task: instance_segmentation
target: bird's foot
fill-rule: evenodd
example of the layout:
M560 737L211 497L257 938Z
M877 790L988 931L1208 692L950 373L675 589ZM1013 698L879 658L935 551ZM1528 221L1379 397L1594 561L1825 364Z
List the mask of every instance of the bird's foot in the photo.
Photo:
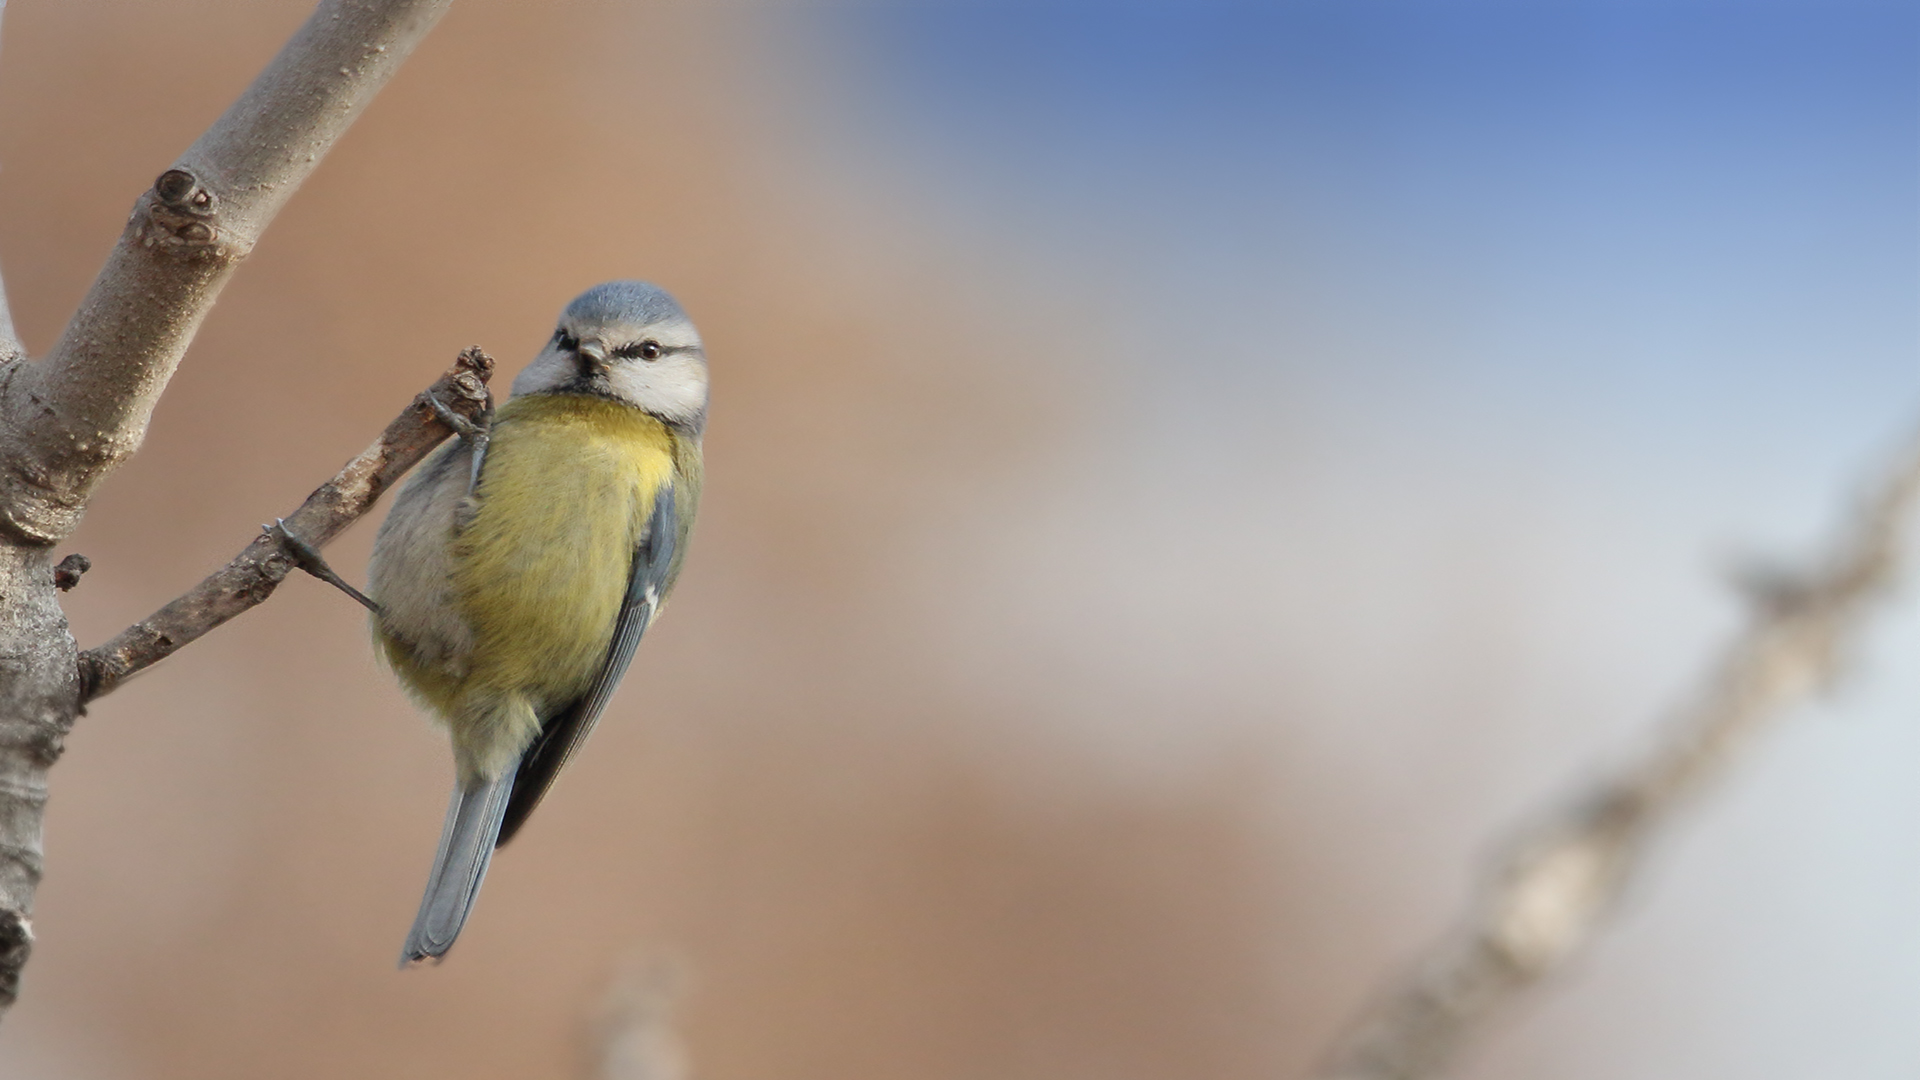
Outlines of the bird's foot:
M326 563L317 550L288 530L283 519L276 519L272 525L263 526L264 530L301 570L340 589L377 616L382 613L379 605L345 581Z
M479 418L470 419L452 410L430 392L423 397L438 418L450 428L470 447L471 465L468 490L470 496L476 489L489 445L491 428L490 409Z

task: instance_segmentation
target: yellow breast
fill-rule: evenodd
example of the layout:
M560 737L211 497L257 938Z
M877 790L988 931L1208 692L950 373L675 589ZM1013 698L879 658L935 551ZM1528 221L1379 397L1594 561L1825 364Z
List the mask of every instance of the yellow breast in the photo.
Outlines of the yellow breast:
M474 633L474 651L461 696L508 694L521 697L542 714L582 694L603 662L625 592L635 548L658 491L673 478L673 439L663 424L638 410L600 399L563 395L539 395L514 399L499 410L472 517L453 547L456 600Z

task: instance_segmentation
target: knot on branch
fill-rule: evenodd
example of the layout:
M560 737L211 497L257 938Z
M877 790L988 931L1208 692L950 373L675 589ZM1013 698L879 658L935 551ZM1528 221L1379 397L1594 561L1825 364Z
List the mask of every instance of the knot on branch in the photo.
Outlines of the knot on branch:
M91 569L91 561L85 556L78 553L71 553L66 556L54 567L53 576L55 588L63 592L69 591L77 585L82 575Z
M33 942L31 922L24 912L9 907L0 909L0 1008L10 1007L17 999L21 973L28 959Z
M166 205L184 212L204 216L211 215L217 196L201 186L196 178L188 171L175 168L162 173L153 186L155 194Z
M227 238L217 223L218 196L204 186L194 174L185 169L173 168L161 174L152 186L151 195L136 211L133 222L140 240L149 246L164 245L177 248L206 249L233 245L221 243Z

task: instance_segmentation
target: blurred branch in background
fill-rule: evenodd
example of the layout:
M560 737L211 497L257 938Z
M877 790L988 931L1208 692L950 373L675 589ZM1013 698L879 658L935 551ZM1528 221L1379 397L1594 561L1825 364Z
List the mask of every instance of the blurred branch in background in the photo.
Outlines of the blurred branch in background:
M1842 668L1844 649L1872 606L1894 583L1920 491L1920 439L1916 439L1878 489L1843 526L1826 558L1803 573L1749 574L1743 584L1752 602L1752 616L1692 702L1680 708L1665 739L1640 761L1575 796L1522 830L1461 927L1434 947L1403 981L1386 988L1353 1025L1320 1074L1326 1080L1412 1080L1443 1075L1465 1045L1504 1007L1551 976L1603 929L1632 873L1682 805L1734 759L1771 718L1833 680Z
M155 405L226 282L278 212L444 13L451 0L322 0L309 18L223 115L138 197L118 241L54 348L37 362L26 362L16 342L0 342L0 1012L13 1004L32 941L30 913L42 870L46 778L82 705L80 665L57 594L51 549L75 530L98 484L139 449ZM167 108L168 86L152 87L151 107Z
M431 408L429 397L471 422L486 413L492 405L487 385L495 362L476 346L463 352L438 381L411 402L372 445L349 462L281 522L285 531L317 550L369 511L382 493L450 435L454 429ZM81 702L107 694L135 674L253 606L265 601L297 562L266 527L234 560L156 613L126 629L105 644L79 655Z
M680 967L669 960L657 959L644 962L629 961L610 987L594 1020L591 1035L592 1066L588 1074L591 1080L690 1080L692 1073L685 1046L672 1025L672 1014L684 982Z

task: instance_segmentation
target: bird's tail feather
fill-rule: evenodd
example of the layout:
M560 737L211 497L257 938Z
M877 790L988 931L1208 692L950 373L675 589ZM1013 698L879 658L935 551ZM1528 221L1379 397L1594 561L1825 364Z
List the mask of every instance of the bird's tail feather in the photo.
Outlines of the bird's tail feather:
M452 946L474 905L487 870L513 786L516 769L510 769L502 777L489 783L456 783L436 857L419 911L407 938L399 961L402 968L421 960L439 958Z

